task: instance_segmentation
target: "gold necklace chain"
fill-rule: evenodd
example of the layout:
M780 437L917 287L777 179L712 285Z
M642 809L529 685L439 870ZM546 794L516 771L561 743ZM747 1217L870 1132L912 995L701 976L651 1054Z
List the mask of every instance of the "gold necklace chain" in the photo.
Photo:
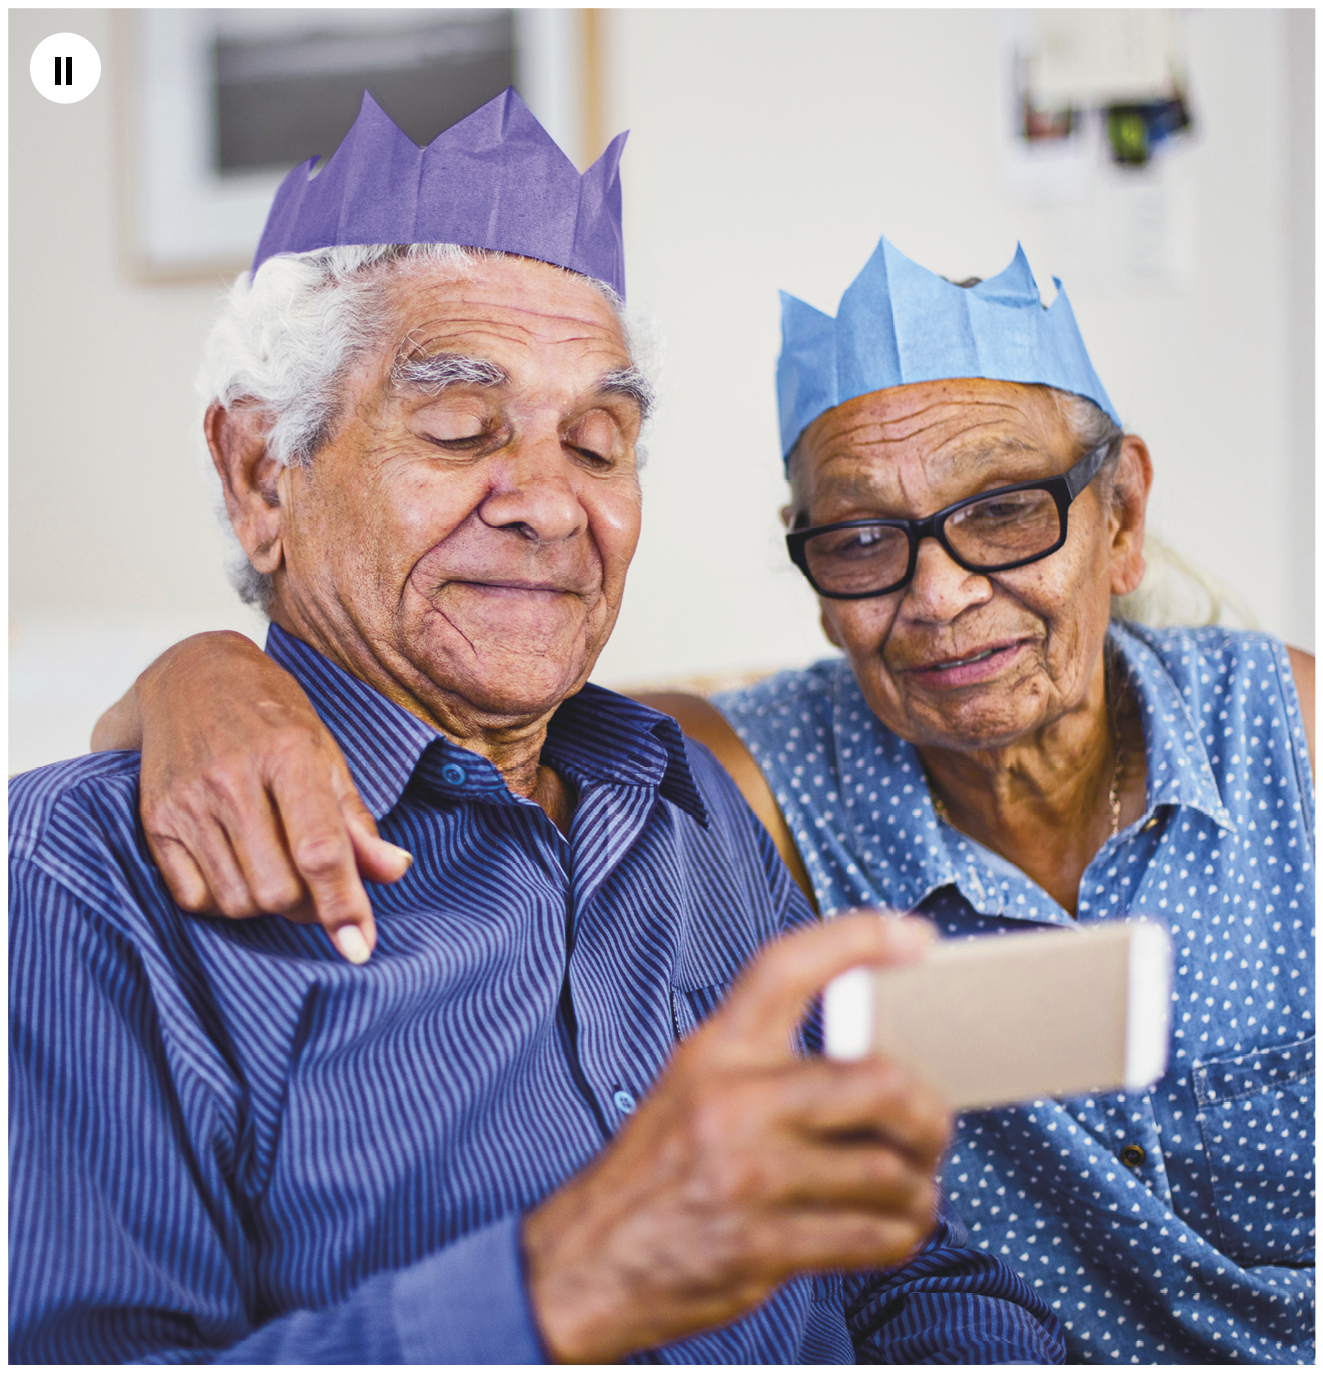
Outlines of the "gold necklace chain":
M1108 792L1108 802L1111 819L1110 838L1114 838L1119 834L1120 818L1120 784L1123 771L1124 751L1113 735L1115 750L1115 762ZM954 823L944 802L933 789L931 779L929 779L930 796L933 808L938 817L954 828ZM1109 719L1109 734L1112 734L1110 718Z

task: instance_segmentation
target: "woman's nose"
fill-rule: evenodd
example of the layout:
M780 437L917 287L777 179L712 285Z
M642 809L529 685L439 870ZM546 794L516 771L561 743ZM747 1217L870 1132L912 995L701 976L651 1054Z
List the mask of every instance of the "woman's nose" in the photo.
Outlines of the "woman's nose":
M929 537L920 541L914 576L906 590L901 610L912 617L941 622L952 620L971 605L979 604L989 599L992 593L991 585L986 576L963 569L951 557L937 538Z

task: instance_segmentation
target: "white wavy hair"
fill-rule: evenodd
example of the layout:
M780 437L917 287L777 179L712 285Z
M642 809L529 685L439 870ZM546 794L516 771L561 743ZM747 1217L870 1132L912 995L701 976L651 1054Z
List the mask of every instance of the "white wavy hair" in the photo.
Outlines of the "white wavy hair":
M205 405L255 407L267 419L267 451L283 466L307 464L335 433L340 417L346 378L364 354L379 345L387 321L385 284L395 273L438 266L462 277L482 260L509 255L450 244L343 245L269 258L254 274L243 272L232 285L207 339L196 385ZM628 310L619 295L604 281L583 277L607 299L622 330L641 397L653 395L661 347L652 317ZM217 515L234 548L226 562L229 578L243 600L266 609L272 592L271 578L252 567L231 526L216 477ZM215 476L209 457L205 467Z

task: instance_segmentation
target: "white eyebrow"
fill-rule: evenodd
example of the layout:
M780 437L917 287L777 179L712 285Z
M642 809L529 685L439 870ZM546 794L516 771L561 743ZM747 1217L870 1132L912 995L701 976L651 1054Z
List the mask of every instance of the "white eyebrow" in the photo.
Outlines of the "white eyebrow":
M506 384L510 379L508 373L496 364L484 358L452 353L438 353L431 356L415 359L398 358L391 368L392 385L416 389L435 395L453 386L497 387Z
M655 393L645 374L636 366L605 373L599 384L599 390L605 393L622 395L633 400L639 408L642 420L647 421L655 402Z
M391 381L394 386L412 388L434 395L454 386L498 387L509 383L509 374L495 363L481 357L452 353L440 353L417 359L398 358L391 368ZM607 372L600 380L598 390L603 393L621 395L633 400L640 410L642 419L647 420L655 401L653 388L641 369L631 366Z

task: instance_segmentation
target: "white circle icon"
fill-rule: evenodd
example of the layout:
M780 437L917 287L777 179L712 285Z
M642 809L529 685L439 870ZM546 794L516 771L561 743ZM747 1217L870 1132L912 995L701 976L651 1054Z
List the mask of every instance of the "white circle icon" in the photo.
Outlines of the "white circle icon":
M88 40L74 33L57 33L46 38L36 46L30 62L31 80L40 94L56 103L74 103L90 95L100 81L101 63L96 49Z

